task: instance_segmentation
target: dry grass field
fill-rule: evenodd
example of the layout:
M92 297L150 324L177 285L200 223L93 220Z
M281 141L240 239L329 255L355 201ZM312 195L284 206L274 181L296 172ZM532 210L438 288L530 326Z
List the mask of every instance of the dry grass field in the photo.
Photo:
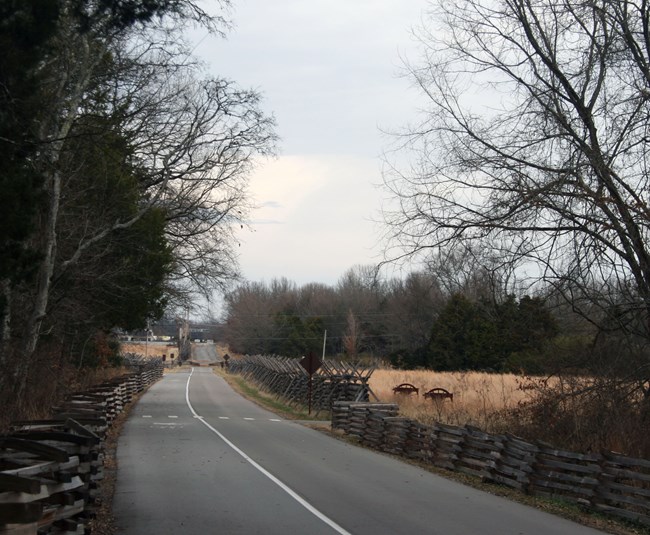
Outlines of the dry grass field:
M502 414L504 410L517 406L518 402L531 400L534 390L534 382L542 380L510 374L492 374L476 372L438 372L426 370L405 370L377 369L370 378L370 387L382 402L394 402L400 404L400 415L430 424L436 421L457 425L472 424L486 431L502 432ZM434 387L441 387L453 393L453 401L424 399L423 394ZM419 395L394 394L392 388L402 383L410 383L420 389Z
M161 357L163 354L168 356L172 353L178 356L178 348L176 344L169 345L165 343L155 342L150 342L147 344L143 343L121 343L121 353L132 353L150 357Z

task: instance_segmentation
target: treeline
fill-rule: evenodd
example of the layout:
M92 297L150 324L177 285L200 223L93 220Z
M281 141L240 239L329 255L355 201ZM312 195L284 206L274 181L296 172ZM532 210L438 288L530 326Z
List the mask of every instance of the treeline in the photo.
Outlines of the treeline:
M62 0L57 2L27 1L1 3L0 12L0 189L3 203L0 212L0 405L22 407L28 390L38 390L39 382L63 382L84 366L106 364L116 351L107 334L113 328L133 329L144 327L148 319L160 317L167 307L188 303L196 292L221 287L236 277L232 230L245 215L247 175L255 156L274 151L273 120L259 109L259 94L239 88L233 81L206 76L183 36L191 26L222 35L228 24L221 14L229 2L214 2L211 14L191 0L120 1Z
M297 356L310 351L321 352L325 330L327 330L327 353L345 353L352 356L363 353L383 357L387 352L404 347L417 348L425 342L440 299L439 288L428 276L413 274L403 281L397 280L381 285L375 281L373 268L351 269L335 287L314 283L300 287L285 279L274 280L268 283L258 282L245 283L226 296L226 317L223 336L234 351L252 354L261 353Z
M566 345L566 334L562 335L561 322L542 296L514 295L495 285L494 278L480 270L450 284L449 273L413 272L403 278L379 279L371 266L350 269L333 287L320 284L297 285L285 279L245 283L227 296L225 325L222 335L232 350L240 353L300 356L312 351L321 354L326 330L326 354L352 358L367 357L390 361L393 365L405 368L424 367L440 370L478 370L544 373L561 364L558 354L558 344ZM581 352L574 346L570 350L575 357ZM573 331L572 340L581 340ZM570 324L575 327L576 318L572 317Z

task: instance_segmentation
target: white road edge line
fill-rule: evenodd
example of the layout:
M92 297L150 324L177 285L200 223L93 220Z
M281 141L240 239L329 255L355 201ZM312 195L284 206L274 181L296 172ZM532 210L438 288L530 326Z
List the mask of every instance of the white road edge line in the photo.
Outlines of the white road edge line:
M202 423L245 460L284 491L302 506L334 530L341 535L353 535L347 531L313 506L280 480L256 462L227 438L219 431L207 422L196 412L191 404L189 397L189 387L194 368L192 368L186 384L186 402L194 417L199 418L199 421Z

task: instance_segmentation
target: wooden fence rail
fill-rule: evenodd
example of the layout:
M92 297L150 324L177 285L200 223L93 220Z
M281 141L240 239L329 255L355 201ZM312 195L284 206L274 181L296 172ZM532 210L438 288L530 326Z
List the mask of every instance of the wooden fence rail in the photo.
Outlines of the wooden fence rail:
M103 450L105 434L111 423L135 394L142 391L162 376L162 367L159 362L148 366L140 366L131 374L99 385L84 392L71 394L59 407L54 407L51 419L13 422L10 435L0 436L0 534L23 535L50 534L83 535L87 530L87 522L93 516L98 492L98 485L103 477Z
M230 361L230 372L242 375L245 379L253 381L268 391L296 404L307 405L309 386L309 375L296 358L256 355ZM312 405L317 411L330 409L333 403L340 400L355 401L368 401L370 393L368 382L375 368L367 368L328 359L312 377Z
M510 434L490 434L471 426L460 427L439 423L429 426L398 416L398 406L393 404L360 403L337 401L332 406L332 428L357 437L363 444L378 450L426 462L436 466L481 477L485 481L499 483L532 495L559 498L599 511L650 526L650 461L608 452L586 454L561 450L541 442L529 442Z

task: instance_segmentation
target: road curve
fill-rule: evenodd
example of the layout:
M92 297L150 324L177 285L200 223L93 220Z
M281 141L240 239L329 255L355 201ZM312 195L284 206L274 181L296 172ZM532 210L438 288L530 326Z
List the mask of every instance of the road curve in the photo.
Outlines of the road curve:
M379 453L359 448L299 424L279 418L237 395L224 380L207 368L194 368L167 375L150 389L135 406L121 436L118 448L118 477L113 509L120 534L281 534L427 534L470 535L475 534L584 535L600 532L443 478Z

